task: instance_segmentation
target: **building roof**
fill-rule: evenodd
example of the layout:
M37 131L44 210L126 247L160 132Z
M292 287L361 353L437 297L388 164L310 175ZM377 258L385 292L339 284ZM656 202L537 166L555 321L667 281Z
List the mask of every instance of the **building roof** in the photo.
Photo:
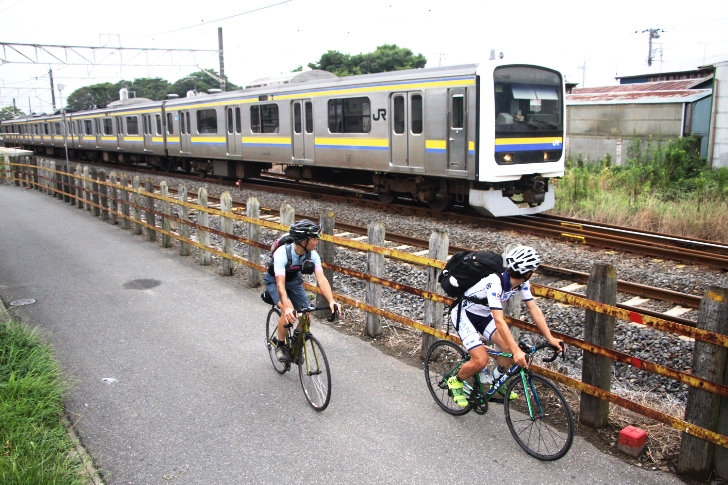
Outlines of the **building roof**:
M609 90L605 88L624 88L641 86L645 84L634 84L609 87L604 87L605 91L600 91L595 88L574 89L572 94L566 94L566 105L591 105L614 104L658 104L695 102L712 94L712 89L668 89L646 90L637 89L625 90ZM663 83L646 83L650 84L665 84ZM597 90L590 93L589 90Z
M636 92L672 91L692 89L697 86L712 79L712 75L693 79L651 82L628 84L623 84L612 86L591 87L573 88L572 94L603 93Z

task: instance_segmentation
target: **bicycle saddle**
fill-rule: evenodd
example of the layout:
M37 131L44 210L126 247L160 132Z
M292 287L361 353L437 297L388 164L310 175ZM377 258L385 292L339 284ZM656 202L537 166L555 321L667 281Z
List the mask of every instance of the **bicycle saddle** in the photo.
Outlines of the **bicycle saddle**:
M272 298L268 292L267 290L260 294L262 300L266 303L270 305L274 306L275 304Z

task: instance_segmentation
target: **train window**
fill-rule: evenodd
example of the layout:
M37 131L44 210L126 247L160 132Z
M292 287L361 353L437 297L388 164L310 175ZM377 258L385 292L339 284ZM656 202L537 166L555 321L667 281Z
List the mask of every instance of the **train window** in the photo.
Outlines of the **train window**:
M73 125L71 121L67 122L67 134L72 135L73 133Z
M58 123L54 123L55 136L56 135L61 135L61 124L59 121Z
M414 134L421 134L423 130L423 112L422 95L417 94L411 96L411 132Z
M173 114L171 113L167 113L167 133L169 134L173 134L174 130L173 123Z
M260 105L261 119L261 129L262 133L279 133L279 112L277 104Z
M239 134L241 133L241 110L238 106L235 109L235 124L236 122L235 129L236 133Z
M234 127L233 108L228 106L227 111L227 130L228 134L232 134L234 131Z
M253 106L250 108L251 124L251 131L254 133L260 133L260 106Z
M156 135L161 135L162 133L162 119L161 114L157 114L155 115L156 123Z
M306 133L313 133L313 125L312 106L312 102L305 102L305 127Z
M122 125L122 117L118 116L114 119L116 119L116 131L117 135L119 135L123 134Z
M328 102L329 120L329 131L332 133L369 133L371 123L370 110L370 102L368 97L361 97L355 98L333 99Z
M185 111L184 115L185 115L186 121L187 131L186 129L186 134L191 134L191 125L189 111Z
M143 134L145 135L149 134L148 119L148 115L142 115L143 129Z
M217 114L215 109L206 109L204 110L198 110L196 114L197 116L197 132L200 134L217 134Z
M451 128L464 128L464 95L452 95L451 122Z
M126 135L138 135L139 133L138 120L138 116L126 116Z
M113 133L113 122L112 118L104 118L102 122L103 122L103 134L106 135L112 135Z
M50 134L49 129L49 125L48 123L44 123L44 133L45 135L49 135Z
M301 102L294 102L294 133L300 134L302 130L301 107Z
M84 127L85 129L84 134L89 135L93 134L92 125L92 124L91 120L84 120Z
M396 134L400 134L404 133L405 127L405 118L404 97L400 95L394 97L393 121L394 131Z
M180 114L180 132L181 134L185 134L185 114L186 113L182 112Z

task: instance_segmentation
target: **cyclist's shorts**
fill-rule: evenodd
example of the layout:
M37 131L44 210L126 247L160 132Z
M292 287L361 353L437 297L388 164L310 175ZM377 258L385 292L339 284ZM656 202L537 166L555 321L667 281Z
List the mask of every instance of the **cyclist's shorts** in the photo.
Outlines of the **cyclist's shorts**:
M481 335L489 341L496 330L495 320L491 316L486 317L465 311L461 311L461 320L459 326L456 326L459 335L465 348L469 351L478 346L482 345L480 338ZM451 320L454 326L457 316L457 308L451 312Z
M298 310L309 306L309 301L306 293L302 285L302 277L299 275L298 277L291 281L286 282L286 292L293 305L294 309ZM273 300L277 305L280 301L280 296L279 296L275 278L266 273L264 277L264 281L267 290Z

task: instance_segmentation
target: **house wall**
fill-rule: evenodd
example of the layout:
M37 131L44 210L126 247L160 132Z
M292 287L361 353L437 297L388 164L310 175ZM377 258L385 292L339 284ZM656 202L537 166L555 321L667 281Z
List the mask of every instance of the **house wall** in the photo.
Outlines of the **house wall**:
M728 167L728 62L724 62L715 65L715 80L716 84L714 90L717 90L715 127L713 129L714 136L712 156L712 165L714 168L723 167Z

